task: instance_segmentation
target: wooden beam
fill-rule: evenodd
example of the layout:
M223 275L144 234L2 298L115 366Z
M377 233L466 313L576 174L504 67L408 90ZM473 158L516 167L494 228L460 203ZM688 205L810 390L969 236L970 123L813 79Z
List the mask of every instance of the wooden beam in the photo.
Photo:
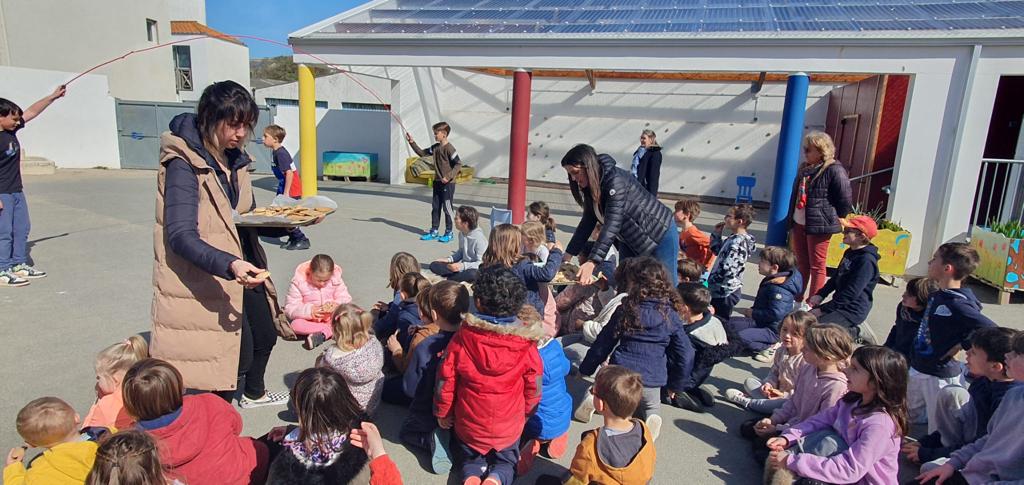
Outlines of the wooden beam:
M589 82L591 74L595 80L592 84L596 86L596 78L609 79L642 80L679 81L757 82L761 80L761 73L753 72L648 72L641 71L548 70L533 70L533 77L562 78L586 78ZM871 74L840 74L820 73L810 75L810 82L832 84L855 83L871 77ZM473 71L496 76L509 77L514 72L510 69L486 68L478 68ZM780 83L786 82L789 74L781 73L766 73L763 82Z

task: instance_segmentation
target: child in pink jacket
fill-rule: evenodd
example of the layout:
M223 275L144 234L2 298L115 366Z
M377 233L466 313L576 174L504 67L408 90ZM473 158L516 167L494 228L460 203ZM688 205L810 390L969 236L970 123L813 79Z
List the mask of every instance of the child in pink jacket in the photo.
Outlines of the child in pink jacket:
M303 347L309 350L316 348L333 335L330 320L330 316L338 306L351 303L352 299L342 278L342 270L328 255L318 254L309 261L300 264L296 269L290 286L284 311L291 322L291 327L297 335L307 336Z

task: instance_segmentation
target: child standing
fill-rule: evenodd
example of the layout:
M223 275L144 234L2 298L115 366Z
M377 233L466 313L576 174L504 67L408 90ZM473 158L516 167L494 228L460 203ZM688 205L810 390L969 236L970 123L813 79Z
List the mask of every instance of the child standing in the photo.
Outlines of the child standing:
M380 401L384 377L382 370L384 359L381 343L371 335L372 316L355 305L346 304L337 308L332 316L332 322L335 344L326 349L318 365L329 367L339 373L345 380L349 389L361 408L370 416L374 413Z
M554 278L562 262L563 252L561 247L557 242L551 245L551 250L547 263L543 266L536 266L527 258L523 254L523 241L522 232L518 227L508 224L502 224L492 230L487 250L484 254L482 267L488 269L496 267L502 267L510 270L525 284L527 301L540 313L544 314L544 302L540 296L541 284L549 282Z
M521 441L520 456L516 472L521 476L528 473L536 456L545 448L548 457L558 459L566 452L568 440L568 434L573 408L572 399L567 390L565 379L570 372L571 366L560 341L545 335L537 343L543 369L541 399L534 414L530 416L526 423ZM525 322L537 321L541 316L529 305L524 305L519 314L519 318Z
M639 257L626 260L631 264L623 264L616 280L628 282L628 295L607 325L600 332L579 367L581 375L592 375L607 358L609 363L622 366L637 372L642 376L644 388L637 414L645 420L654 439L659 435L662 419L657 413L660 407L662 388L666 388L670 398L684 390L693 368L694 350L684 330L684 323L676 310L681 302L662 264L652 257ZM576 417L587 423L594 409L589 395L577 411Z
M342 278L342 269L328 255L318 254L309 261L300 264L296 269L290 285L284 312L291 322L291 327L297 336L305 336L304 347L308 350L315 349L332 336L330 316L339 305L351 303L352 299Z
M79 431L80 419L68 403L55 397L42 397L30 402L18 412L16 425L18 434L23 438L28 447L45 448L43 454L33 461L27 470L23 463L26 447L12 448L7 457L3 475L3 483L12 485L30 483L62 485L82 485L94 463L97 447L96 443L85 439Z
M430 264L430 270L435 274L454 281L463 282L471 282L475 280L483 256L488 246L488 241L482 230L478 226L478 213L475 208L468 206L461 206L456 210L455 226L459 233L458 240L459 248L446 259L438 259Z
M709 290L699 283L681 283L676 287L682 301L678 308L684 324L684 329L694 349L693 367L681 393L677 393L670 401L685 409L696 412L705 412L705 408L712 407L715 403L713 394L704 384L716 364L736 354L739 348L735 335L731 335L721 321L708 311L711 299Z
M46 277L46 273L29 265L27 240L30 229L30 220L21 175L21 147L16 134L27 123L43 112L52 103L66 94L66 86L60 85L51 94L34 103L24 112L16 103L0 97L0 286L19 287L29 285L29 279Z
M459 477L466 484L508 485L512 483L519 458L519 440L528 416L540 401L540 385L543 369L536 343L543 335L543 329L539 322L523 322L516 317L526 300L526 288L516 275L504 268L489 268L481 272L473 286L473 294L478 313L466 315L462 326L449 342L438 370L434 412L440 427L446 429L454 428L454 446L457 452L456 460L461 469Z
M773 450L768 462L768 469L784 470L796 476L827 483L897 484L899 444L909 425L906 404L907 370L906 361L897 353L884 347L866 346L858 348L845 371L848 377L849 391L838 404L823 411L769 440L768 447ZM835 449L822 453L819 443L833 440Z
M821 323L833 323L847 328L853 338L858 342L876 345L880 342L865 321L872 306L874 289L879 277L878 263L879 257L878 248L869 242L877 235L877 225L871 217L860 215L847 219L843 231L843 243L848 246L834 276L814 295L807 301ZM822 302L831 294L833 298L827 302Z
M737 335L745 350L755 353L754 359L761 362L772 362L779 340L779 333L781 322L793 307L796 296L800 293L803 283L800 273L796 271L796 257L789 249L775 246L768 246L761 250L758 271L764 277L759 286L752 308L739 310L741 316L727 319L727 327Z
M692 199L681 199L674 204L674 217L678 227L681 231L679 236L681 252L690 259L699 263L703 269L702 273L708 271L712 268L715 258L715 254L712 250L710 237L696 226L694 222L701 212L700 204Z
M747 378L744 383L745 393L738 389L729 389L724 393L727 399L741 407L768 416L777 409L781 408L794 391L797 377L806 364L803 353L806 331L808 327L817 323L816 318L808 312L796 311L787 316L783 321L780 334L782 350L776 353L768 376L763 383L755 378Z
M542 201L535 201L528 206L526 217L526 221L534 221L541 222L545 228L546 242L553 243L556 241L556 233L557 225L554 220L550 215L549 205Z
M278 181L276 195L286 195L293 199L299 199L303 196L301 182L293 160L287 149L282 144L287 132L283 128L272 123L264 129L262 143L272 150L273 163L271 165L272 171ZM310 247L310 241L297 226L288 230L289 239L282 247L288 250L304 250Z
M436 143L424 150L417 145L410 133L406 133L406 139L416 154L421 157L432 156L434 164L434 172L435 176L432 183L432 201L431 228L429 232L419 238L424 241L437 240L442 243L446 243L450 241L453 235L452 216L454 211L452 205L456 183L456 179L461 169L461 161L454 146L448 140L451 130L449 123L442 121L433 125L432 129ZM445 233L439 237L438 232L442 208L445 215Z
M148 346L144 338L138 335L133 335L127 339L112 345L103 350L97 355L95 364L97 401L92 406L82 423L82 428L95 427L109 428L115 431L131 428L134 423L125 411L122 396L122 383L127 370L137 362L148 357Z
M711 304L719 318L730 319L733 308L741 299L742 279L746 261L755 248L754 238L747 231L754 215L753 207L745 203L732 207L727 214L723 222L716 225L711 238L711 248L717 255L708 277L708 285L712 295ZM725 227L734 233L723 241L721 237Z
M906 358L909 362L914 341L930 294L938 290L938 286L932 279L925 277L908 280L901 302L897 306L895 322L883 346L898 352Z
M955 357L959 350L970 348L969 337L978 328L996 326L991 320L981 314L981 305L970 289L962 287L962 282L978 267L979 259L977 252L966 243L946 243L939 247L928 264L928 276L936 281L941 290L932 293L929 298L915 338L910 360L910 380L908 388L908 402L911 419L915 424L927 420L929 434L937 430L935 419L937 395L942 388L955 384L963 387L962 365Z

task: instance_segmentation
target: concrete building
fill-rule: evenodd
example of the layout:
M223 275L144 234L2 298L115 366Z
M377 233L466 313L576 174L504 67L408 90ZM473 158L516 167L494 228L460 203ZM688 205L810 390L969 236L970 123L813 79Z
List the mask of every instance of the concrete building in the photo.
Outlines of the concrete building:
M248 88L250 81L248 49L239 39L224 34L212 29L200 22L191 20L171 20L171 40L185 39L204 35L212 37L171 46L175 78L175 88L180 101L198 101L203 89L214 82L225 80L233 80Z
M504 0L449 3L442 0L377 0L290 34L290 43L322 59L394 81L387 101L409 131L426 142L431 123L444 118L455 126L451 137L463 158L484 176L507 176L509 146L526 143L528 179L566 181L557 161L575 143L590 143L626 164L642 128L655 129L666 154L662 175L665 192L731 197L736 175L757 175L756 199L767 200L772 183L784 87L769 80L755 93L750 82L725 82L726 75L811 73L812 86L806 104L806 128L828 126L828 92L871 76L906 76L906 94L896 105L899 113L886 212L914 234L907 271L920 275L933 249L943 242L963 237L969 226L983 152L1001 78L1024 75L1024 13L1017 1L965 2L855 1L809 5L759 1L742 2L710 1L694 8L690 2L651 0L624 4L616 1ZM530 107L528 140L509 138L515 81L514 69L533 71L532 88L526 87ZM402 162L408 154L399 122L394 120L390 132L392 151L388 175L393 183L402 180ZM644 80L644 74L710 75L711 81ZM544 78L542 71L577 71L578 77ZM295 55L296 62L318 64L311 56Z

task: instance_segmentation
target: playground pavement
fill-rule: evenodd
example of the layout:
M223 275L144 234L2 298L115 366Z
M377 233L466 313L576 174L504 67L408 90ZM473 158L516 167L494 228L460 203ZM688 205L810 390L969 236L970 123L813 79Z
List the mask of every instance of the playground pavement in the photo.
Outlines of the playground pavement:
M9 447L21 444L13 426L18 409L36 396L55 395L65 399L84 415L94 398L93 358L97 351L136 332L148 336L150 325L151 282L155 171L113 170L62 170L53 176L26 176L26 190L32 214L31 254L36 264L50 275L22 289L0 289L0 342L4 342L0 358L5 397L0 404L0 444ZM285 290L296 265L320 251L329 254L343 267L345 280L356 303L366 306L391 297L385 285L388 260L397 251L410 251L425 265L457 248L456 243L419 242L418 236L429 222L430 192L425 186L393 186L371 183L321 182L320 194L336 200L341 208L322 224L307 229L313 249L290 253L265 240L273 278ZM658 459L654 483L747 484L760 482L761 470L749 454L749 445L736 433L740 423L753 415L721 400L708 414L697 414L670 407L663 407L664 427L657 443ZM446 483L448 478L427 473L427 462L407 451L397 438L403 412L398 407L383 405L376 416L390 454L401 470L407 484ZM284 391L298 372L312 365L317 353L303 350L297 342L279 341L266 374L269 388ZM558 238L566 244L580 214L567 189L529 189L528 200L548 201L559 224ZM470 204L482 212L481 225L488 231L490 207L504 207L506 186L475 182L457 187L455 205ZM708 383L722 391L739 385L746 376L766 374L766 366L747 358L735 358L718 365ZM282 406L241 410L247 435L257 436L295 418ZM887 335L902 289L878 285L869 322L877 334ZM588 426L574 421L569 432L570 451L559 460L537 459L533 471L516 483L531 483L541 473L561 473L567 468L582 431L601 425L597 416ZM995 306L995 293L987 288L975 288L985 305L985 313L1002 325L1024 329L1024 320L1012 313L1020 310L1019 297L1011 305ZM255 180L257 201L263 205L273 198L274 178L257 176ZM745 296L739 307L749 306L759 280L755 265L748 263L745 278ZM725 207L707 206L697 224L706 229L721 220ZM585 389L585 383L569 379L577 403ZM567 351L571 360L579 361L585 349L571 345ZM752 229L759 242L764 240L764 223L755 223Z

